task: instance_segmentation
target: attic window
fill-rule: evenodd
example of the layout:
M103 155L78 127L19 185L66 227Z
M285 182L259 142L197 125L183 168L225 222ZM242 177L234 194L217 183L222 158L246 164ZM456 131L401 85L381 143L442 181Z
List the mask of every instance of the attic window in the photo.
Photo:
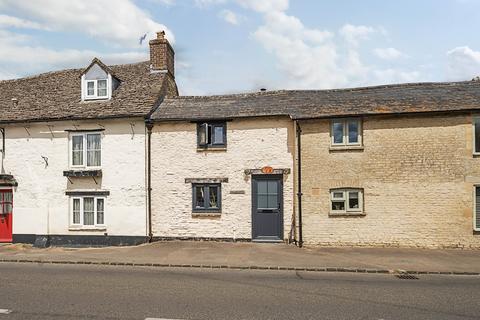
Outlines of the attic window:
M86 80L86 94L85 98L88 99L95 99L108 98L107 79L101 79L97 80Z

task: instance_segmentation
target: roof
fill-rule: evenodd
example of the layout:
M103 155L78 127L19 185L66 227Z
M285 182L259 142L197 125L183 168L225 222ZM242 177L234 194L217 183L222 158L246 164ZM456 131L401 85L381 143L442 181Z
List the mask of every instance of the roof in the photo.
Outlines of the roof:
M120 81L120 86L114 91L111 100L81 101L81 75L84 69L72 69L46 73L19 79L0 81L0 122L20 122L89 119L116 118L144 117L149 114L160 98L161 94L165 89L165 73L151 73L148 61L140 63L110 66L109 68ZM17 99L18 103L14 104L12 99Z
M90 68L96 64L100 66L104 71L108 73L112 76L116 78L118 78L113 71L113 70L106 65L99 59L96 57L95 56L89 66L86 67L80 74L80 76L86 73Z
M295 119L322 118L326 117L429 112L444 112L468 110L480 110L480 81L466 81L464 82L432 83L414 83L355 88L350 89L277 91L215 96L181 97L165 99L159 108L152 114L152 119L158 121L214 119L222 119L263 116L288 116Z

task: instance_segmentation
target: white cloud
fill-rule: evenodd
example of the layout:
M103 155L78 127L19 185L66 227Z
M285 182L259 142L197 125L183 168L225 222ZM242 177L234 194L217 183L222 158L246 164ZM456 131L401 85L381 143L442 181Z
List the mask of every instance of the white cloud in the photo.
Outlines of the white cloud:
M397 59L406 57L406 55L400 51L394 48L390 47L388 48L377 48L373 50L374 54L381 59L386 60L395 60Z
M367 26L361 25L357 26L349 24L346 24L341 28L339 32L350 45L356 46L358 45L360 41L365 40L369 38L370 34L374 33L377 31L375 28Z
M241 1L247 3L250 8L263 14L264 22L253 34L254 38L269 52L275 56L278 68L281 72L283 81L277 85L283 88L297 88L312 89L333 88L395 82L416 81L421 75L417 72L410 72L393 68L384 70L378 67L366 64L362 59L359 49L360 44L374 33L386 35L386 31L383 27L358 26L346 24L338 32L341 38L335 37L335 32L306 27L301 20L284 12L288 6L288 1L273 2L277 3L278 7L255 7L265 2L257 2L251 1Z
M138 7L130 0L116 0L114 4L108 0L96 0L94 4L81 0L37 0L33 1L1 0L0 5L0 10L6 11L21 12L22 17L39 25L47 25L51 30L72 32L73 31L81 32L98 39L120 47L139 47L138 38L147 32L149 39L154 37L156 31L165 30L168 39L173 43L174 37L171 31L164 25L156 22L144 11Z
M194 0L194 2L197 6L202 7L206 7L206 6L222 4L227 2L227 0Z
M268 12L282 12L287 10L289 5L289 0L237 0L237 3L247 8L254 10L254 11L267 13Z
M86 67L93 57L97 57L107 64L114 64L135 62L148 60L148 53L143 51L130 51L118 53L103 53L91 50L87 50L67 49L57 50L30 44L30 37L20 34L10 32L0 29L0 78L5 79L14 78L19 75L32 74L47 71L76 67Z
M230 10L225 9L219 12L219 17L220 17L228 23L232 24L233 25L238 25L239 23L240 18L234 12Z
M0 14L0 28L10 27L19 28L33 29L48 30L48 27L35 22L30 21L11 16Z
M451 80L469 80L475 77L480 75L480 52L472 50L469 46L462 46L461 47L457 47L447 52L448 65L447 70L447 77Z

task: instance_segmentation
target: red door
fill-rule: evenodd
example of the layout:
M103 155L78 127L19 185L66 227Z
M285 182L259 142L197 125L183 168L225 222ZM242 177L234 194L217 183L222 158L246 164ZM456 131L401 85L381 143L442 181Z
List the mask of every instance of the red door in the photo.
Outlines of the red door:
M0 242L12 242L12 222L13 200L13 195L12 190L0 190Z

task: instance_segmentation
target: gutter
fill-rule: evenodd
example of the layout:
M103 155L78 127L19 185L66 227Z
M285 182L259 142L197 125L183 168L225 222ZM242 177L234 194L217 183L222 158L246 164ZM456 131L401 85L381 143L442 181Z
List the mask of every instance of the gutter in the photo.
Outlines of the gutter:
M148 120L146 121L147 135L147 204L148 226L148 232L149 242L152 242L153 237L152 226L152 207L151 196L152 192L151 181L151 138L153 126L153 123Z
M302 131L299 123L297 119L296 123L297 145L297 172L298 180L297 184L298 186L297 190L298 190L297 194L298 208L299 235L298 246L301 248L303 245L303 241L302 218L302 195L303 197L302 188L302 183L301 150L301 135Z

